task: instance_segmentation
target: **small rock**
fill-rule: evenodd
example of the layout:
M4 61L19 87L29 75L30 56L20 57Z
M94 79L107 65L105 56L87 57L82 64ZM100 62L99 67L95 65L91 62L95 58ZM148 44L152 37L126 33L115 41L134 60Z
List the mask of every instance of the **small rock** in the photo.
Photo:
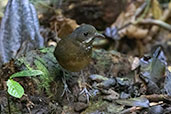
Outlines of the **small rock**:
M110 88L110 87L115 85L116 83L115 79L111 79L113 78L106 80L105 80L102 82L96 85L99 87L104 88L106 88L104 89Z
M110 101L114 100L119 98L119 94L113 90L112 89L108 89L110 90L106 91L109 95L103 97L103 99Z
M89 76L90 79L94 81L101 82L109 79L105 77L97 74L93 74Z
M130 94L124 93L126 92L121 92L120 97L122 99L126 99L130 97Z
M88 106L89 105L82 102L77 102L76 104L75 102L74 110L78 112L85 110Z

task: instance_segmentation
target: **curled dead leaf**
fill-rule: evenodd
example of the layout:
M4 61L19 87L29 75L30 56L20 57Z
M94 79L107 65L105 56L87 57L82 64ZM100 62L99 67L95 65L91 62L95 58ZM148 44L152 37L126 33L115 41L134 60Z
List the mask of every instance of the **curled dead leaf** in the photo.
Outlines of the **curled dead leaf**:
M119 30L119 34L125 35L129 37L130 38L132 38L141 39L146 37L148 33L148 29L143 29L134 25L130 25L130 26L120 31Z

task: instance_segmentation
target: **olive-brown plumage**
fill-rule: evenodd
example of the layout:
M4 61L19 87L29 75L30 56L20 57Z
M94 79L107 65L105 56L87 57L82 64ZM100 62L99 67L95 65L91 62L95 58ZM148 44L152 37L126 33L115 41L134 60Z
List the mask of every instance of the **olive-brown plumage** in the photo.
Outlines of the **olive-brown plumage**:
M73 72L77 72L84 68L85 67L90 63L91 59L92 48L92 44L94 40L95 37L103 37L103 35L99 34L93 26L86 24L84 24L79 27L68 36L59 41L55 49L54 54L57 60L62 67L67 70Z

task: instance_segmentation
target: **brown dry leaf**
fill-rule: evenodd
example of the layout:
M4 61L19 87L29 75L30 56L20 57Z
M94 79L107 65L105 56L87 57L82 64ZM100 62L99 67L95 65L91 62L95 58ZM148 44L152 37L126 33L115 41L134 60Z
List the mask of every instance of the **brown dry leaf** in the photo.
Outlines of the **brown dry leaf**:
M132 38L141 39L146 37L148 33L148 29L143 29L134 25L132 25L128 27L120 31L119 30L119 34L125 34L130 38Z
M160 18L162 15L162 10L160 6L160 5L157 0L152 0L152 13L155 19L160 19Z
M129 23L131 22L129 21L133 19L132 18L135 14L138 7L140 7L140 4L136 4L140 2L138 2L134 3L129 4L129 6L127 6L127 8L124 13L123 11L118 17L114 24L112 24L112 26L116 26L116 27L120 28ZM139 26L132 25L127 27L126 27L123 29L119 31L119 34L121 38L125 36L128 36L128 38L142 39L146 37L148 34L148 29L144 29Z
M58 33L58 37L60 38L64 38L74 31L78 26L78 25L75 20L73 20L69 18L64 17L62 14L58 14L58 15L52 18L50 24L51 27L50 28Z
M58 32L58 36L61 38L68 36L69 34L73 32L73 30L75 30L78 26L78 25L75 20L74 20L67 18L65 20L65 24L64 22L61 28Z
M127 7L126 12L124 12L120 13L120 14L117 19L112 25L113 26L117 26L119 28L128 23L129 23L132 17L136 11L136 5L132 3L133 4L131 4L128 6Z

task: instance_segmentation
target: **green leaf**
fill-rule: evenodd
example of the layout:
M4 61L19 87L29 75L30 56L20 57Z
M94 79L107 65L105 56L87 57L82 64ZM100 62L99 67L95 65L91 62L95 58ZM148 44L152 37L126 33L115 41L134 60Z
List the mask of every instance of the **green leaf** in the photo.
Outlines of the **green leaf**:
M42 71L38 70L23 70L25 71L18 72L10 76L10 79L16 77L21 77L30 76L28 77L32 76L41 75L44 73Z
M8 89L8 93L12 96L17 98L21 98L23 96L24 92L24 90L22 86L17 82L11 79L10 78L7 82Z
M17 61L19 65L24 64L27 69L32 70L31 66L30 68L30 63L27 61L25 57L21 57L17 59Z
M45 53L49 52L49 48L44 48L40 49L40 52Z
M49 78L50 77L50 73L46 67L43 63L44 61L41 59L37 60L35 60L34 63L36 65L37 69L41 70L46 78Z

